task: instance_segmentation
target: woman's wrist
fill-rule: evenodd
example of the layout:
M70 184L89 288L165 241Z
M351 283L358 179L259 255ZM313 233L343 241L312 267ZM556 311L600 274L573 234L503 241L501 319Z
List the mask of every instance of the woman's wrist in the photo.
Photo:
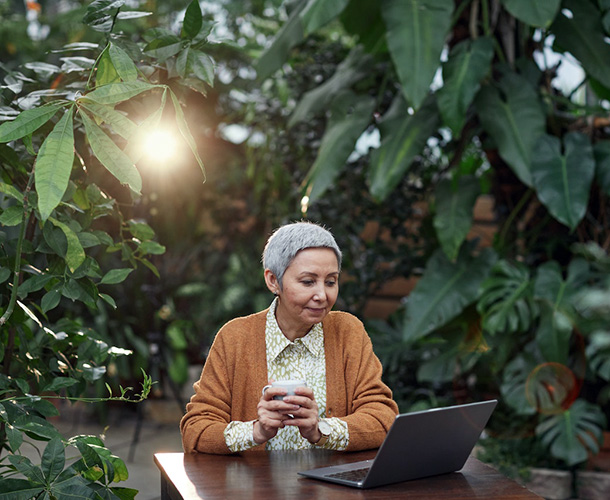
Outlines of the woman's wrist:
M267 440L262 434L259 420L258 419L253 422L253 429L252 434L253 440L257 445L261 445L265 443Z

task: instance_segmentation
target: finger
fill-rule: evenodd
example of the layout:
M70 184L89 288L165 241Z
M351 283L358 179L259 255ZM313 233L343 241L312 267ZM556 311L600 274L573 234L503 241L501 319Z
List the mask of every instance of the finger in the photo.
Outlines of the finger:
M287 395L286 390L281 388L276 388L270 387L263 393L262 398L268 401L272 400L276 397L283 397Z
M312 409L317 409L317 403L312 399L305 396L298 396L286 396L283 401L288 404L297 405L301 407Z

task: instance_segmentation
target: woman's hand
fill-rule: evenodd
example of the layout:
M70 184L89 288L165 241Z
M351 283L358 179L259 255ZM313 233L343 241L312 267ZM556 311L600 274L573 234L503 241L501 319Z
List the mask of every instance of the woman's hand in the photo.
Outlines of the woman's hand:
M285 396L286 391L281 388L271 387L265 390L257 405L258 419L254 424L253 431L254 442L261 445L277 435L278 429L283 428L287 421L293 420L292 415L296 412L301 410L299 405L288 401L274 400L273 396ZM290 397L295 398L296 396Z
M299 408L290 412L293 418L289 418L284 421L284 425L290 425L297 426L301 435L311 443L316 443L321 439L321 434L318 428L318 406L311 388L305 387L296 387L294 396L287 396L283 399L285 403L294 405Z

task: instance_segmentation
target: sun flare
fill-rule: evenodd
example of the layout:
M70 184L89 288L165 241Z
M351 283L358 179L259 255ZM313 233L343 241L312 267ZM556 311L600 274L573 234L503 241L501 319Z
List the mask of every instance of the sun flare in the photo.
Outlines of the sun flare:
M142 145L146 159L151 162L160 165L167 162L176 156L178 149L177 139L174 133L166 129L158 129L149 133L144 140Z

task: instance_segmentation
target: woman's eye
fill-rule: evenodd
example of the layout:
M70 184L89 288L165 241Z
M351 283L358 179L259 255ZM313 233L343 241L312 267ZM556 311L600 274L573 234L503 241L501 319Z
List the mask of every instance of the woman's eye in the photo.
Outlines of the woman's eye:
M327 281L326 284L326 286L333 287L336 285L336 281Z
M314 282L311 280L303 280L302 283L303 284L306 286L309 286L313 285Z

